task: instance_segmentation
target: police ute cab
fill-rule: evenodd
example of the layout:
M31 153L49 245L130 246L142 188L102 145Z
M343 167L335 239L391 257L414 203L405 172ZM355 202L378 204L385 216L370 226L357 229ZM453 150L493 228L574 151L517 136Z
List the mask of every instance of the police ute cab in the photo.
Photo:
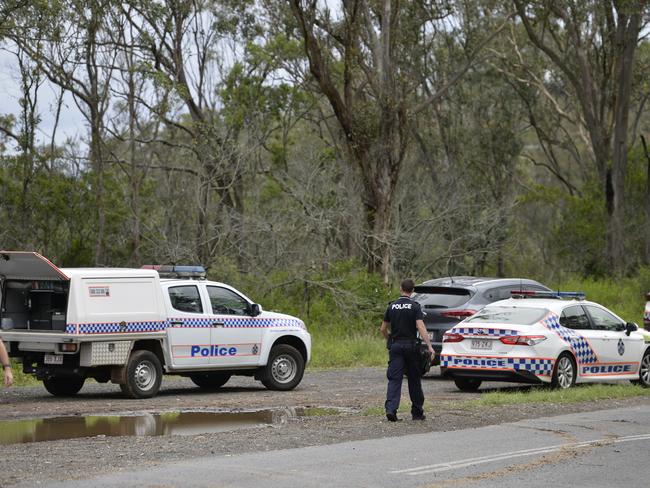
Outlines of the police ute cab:
M132 398L153 397L159 390L163 373L189 377L199 388L216 389L224 385L232 375L253 376L271 390L291 390L299 384L311 355L311 339L302 320L288 315L267 311L237 290L226 284L205 280L205 269L193 266L146 266L142 269L98 268L58 268L45 258L34 252L0 251L0 338L8 347L10 356L22 363L23 371L43 381L45 388L55 396L75 395L87 378L119 384L124 394Z
M569 388L576 383L628 380L646 387L650 386L650 345L647 332L639 329L636 324L625 321L601 305L585 300L583 293L521 291L513 293L513 298L491 304L452 328L444 335L441 362L442 374L453 379L460 390L476 391L483 381L501 381L548 384L558 388Z

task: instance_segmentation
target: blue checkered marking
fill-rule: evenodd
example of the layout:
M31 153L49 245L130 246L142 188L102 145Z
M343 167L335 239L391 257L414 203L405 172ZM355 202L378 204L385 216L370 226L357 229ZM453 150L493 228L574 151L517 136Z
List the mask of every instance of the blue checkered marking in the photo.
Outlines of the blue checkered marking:
M119 333L155 332L164 330L167 326L167 321L153 321L149 322L127 322L121 327L121 322L103 323L69 324L66 327L66 333L77 333L77 324L79 328L78 333L83 334Z
M304 328L303 322L297 319L279 318L265 318L235 317L185 318L174 318L164 321L142 322L126 322L125 327L121 326L121 322L103 323L68 324L66 327L66 333L75 334L129 333L150 332L154 332L163 331L168 328L171 322L177 323L181 323L180 327L211 327L215 320L222 320L225 328L260 328L285 327ZM79 327L78 333L77 326Z
M551 374L553 367L553 360L541 358L521 358L499 357L475 356L463 356L441 355L439 364L443 367L447 367L451 366L455 367L480 368L505 369L513 369L517 371L527 371L539 375ZM453 364L453 357L458 358L462 360L469 361L470 364ZM497 360L505 364L502 366L496 366L489 364L490 360Z
M478 335L500 337L510 336L519 334L519 331L500 329L475 327L471 328L463 327L460 328L456 327L451 332L460 334L465 335ZM477 333L478 330L483 331L481 334Z
M579 364L589 364L599 362L596 354L586 340L574 330L561 326L559 322L559 317L555 314L549 314L549 316L540 322L545 326L545 327L554 332L565 342L571 347L575 354Z

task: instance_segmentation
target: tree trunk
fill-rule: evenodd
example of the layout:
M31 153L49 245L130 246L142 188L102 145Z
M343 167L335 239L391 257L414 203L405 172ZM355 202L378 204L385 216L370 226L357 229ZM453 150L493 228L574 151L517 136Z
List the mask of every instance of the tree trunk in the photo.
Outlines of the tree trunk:
M647 265L650 264L650 151L645 136L641 134L641 139L647 163L645 195L644 204L644 212L645 222L642 231L641 239L644 243L643 248L643 264Z
M97 215L97 224L95 240L94 259L95 266L105 265L105 245L104 241L106 221L104 203L104 172L101 145L101 121L96 107L91 107L91 130L90 153L90 164L94 171L94 185L95 203Z
M627 142L630 100L632 89L633 64L640 24L640 13L635 13L628 17L626 13L619 11L619 21L616 35L618 56L616 66L616 72L618 83L614 109L614 121L613 153L611 174L612 204L608 237L608 257L616 274L625 271L624 229L625 211L625 178L627 170Z

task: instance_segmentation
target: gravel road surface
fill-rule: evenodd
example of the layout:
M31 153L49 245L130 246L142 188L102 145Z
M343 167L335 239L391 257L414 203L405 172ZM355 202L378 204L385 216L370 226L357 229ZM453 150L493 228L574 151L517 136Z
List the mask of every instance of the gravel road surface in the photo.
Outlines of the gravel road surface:
M195 488L229 487L244 488L284 488L288 486L319 488L326 486L387 488L449 488L461 486L506 488L564 486L587 488L617 486L628 488L647 488L650 466L640 461L638 453L645 451L650 443L649 405L525 420L481 428L339 443L322 446L224 456L212 456L105 475L91 480L94 486L104 488L122 488L128 485L143 487L185 487L189 478ZM89 479L53 484L52 488L86 488Z
M569 405L537 404L464 410L462 403L480 395L459 392L452 382L442 380L434 374L423 380L428 419L424 422L403 421L396 423L385 422L382 412L386 384L385 371L378 367L340 370L308 371L298 388L290 392L274 392L264 389L260 383L246 377L234 377L218 392L206 393L196 388L190 380L182 378L167 378L158 397L146 400L128 400L121 397L117 385L87 384L76 397L69 399L53 398L40 386L0 390L0 420L71 415L107 415L166 412L184 410L219 410L234 411L294 407L336 407L343 410L337 415L288 418L277 424L245 428L236 431L183 436L135 437L95 437L4 446L0 462L0 488L18 484L38 484L116 472L219 454L234 454L321 445L358 440L400 436L423 432L458 430L553 415L643 404L650 404L650 398L640 398ZM494 383L485 385L483 391L493 387L515 389L527 387ZM367 409L374 409L372 415L367 415Z

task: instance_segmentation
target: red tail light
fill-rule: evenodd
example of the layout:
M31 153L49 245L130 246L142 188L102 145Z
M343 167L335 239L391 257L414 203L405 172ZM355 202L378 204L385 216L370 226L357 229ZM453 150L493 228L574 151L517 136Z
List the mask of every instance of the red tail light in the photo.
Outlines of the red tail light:
M458 320L462 320L475 314L476 310L464 309L462 310L451 310L445 311L440 313L441 316L458 319Z
M508 345L521 345L532 346L537 344L541 342L547 338L542 335L524 335L520 336L518 335L516 336L505 336L500 338L501 342Z
M460 334L454 333L445 333L443 336L443 342L453 343L454 342L460 342L464 340L464 336Z

